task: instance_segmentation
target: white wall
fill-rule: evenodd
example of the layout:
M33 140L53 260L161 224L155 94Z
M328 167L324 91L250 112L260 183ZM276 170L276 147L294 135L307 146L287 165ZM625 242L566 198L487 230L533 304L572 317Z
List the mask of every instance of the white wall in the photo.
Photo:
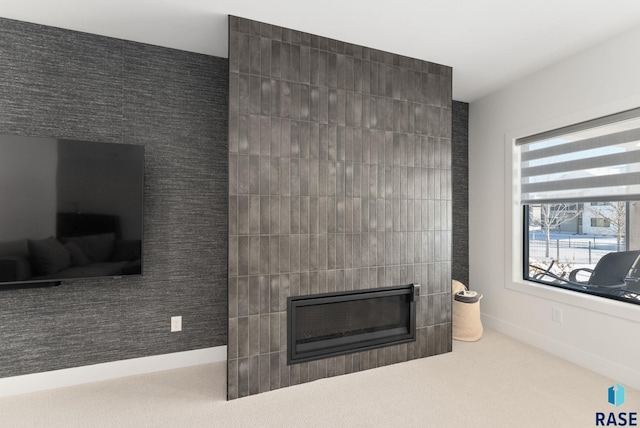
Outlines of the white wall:
M640 57L637 53L640 42L640 27L532 75L471 104L469 132L470 287L483 293L482 310L485 324L630 386L640 389L640 305L627 304L524 282L521 273L520 207L513 200L511 144L515 138L640 106ZM553 308L562 310L562 323L552 321ZM511 219L514 212L517 222L512 224Z

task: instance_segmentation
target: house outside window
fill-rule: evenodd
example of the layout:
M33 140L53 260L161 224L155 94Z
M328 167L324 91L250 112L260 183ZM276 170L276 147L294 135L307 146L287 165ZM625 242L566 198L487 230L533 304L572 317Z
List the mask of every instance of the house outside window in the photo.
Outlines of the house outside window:
M523 258L523 280L640 305L640 108L516 140L520 163L520 200L523 206L524 239Z

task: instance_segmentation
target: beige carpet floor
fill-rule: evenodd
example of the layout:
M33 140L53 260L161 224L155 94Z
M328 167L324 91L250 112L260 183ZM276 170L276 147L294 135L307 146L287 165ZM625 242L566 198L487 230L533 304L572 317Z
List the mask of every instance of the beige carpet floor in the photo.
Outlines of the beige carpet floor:
M93 427L463 427L595 427L595 412L640 412L640 392L626 387L626 403L617 408L607 403L607 390L613 381L491 330L487 330L479 343L454 342L453 353L317 381L227 402L226 397L225 363L217 363L10 397L0 399L0 427L88 428Z

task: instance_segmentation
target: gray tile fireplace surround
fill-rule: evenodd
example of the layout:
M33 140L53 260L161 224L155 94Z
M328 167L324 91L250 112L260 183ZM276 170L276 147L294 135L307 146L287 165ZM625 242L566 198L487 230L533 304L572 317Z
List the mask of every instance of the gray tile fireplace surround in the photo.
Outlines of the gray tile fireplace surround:
M228 398L232 399L328 377L443 353L451 351L451 302L450 298L452 209L451 172L451 68L250 20L230 16L229 79L229 269ZM421 283L417 307L417 341L287 366L287 297L377 287Z

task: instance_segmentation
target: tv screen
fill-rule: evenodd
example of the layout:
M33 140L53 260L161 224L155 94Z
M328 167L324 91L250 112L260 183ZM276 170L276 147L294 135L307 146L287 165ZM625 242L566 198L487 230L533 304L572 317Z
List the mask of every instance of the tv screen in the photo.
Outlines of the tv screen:
M143 205L144 147L139 145L107 143L9 135L0 135L0 285L31 283L58 283L65 280L132 275L140 275L142 270Z

